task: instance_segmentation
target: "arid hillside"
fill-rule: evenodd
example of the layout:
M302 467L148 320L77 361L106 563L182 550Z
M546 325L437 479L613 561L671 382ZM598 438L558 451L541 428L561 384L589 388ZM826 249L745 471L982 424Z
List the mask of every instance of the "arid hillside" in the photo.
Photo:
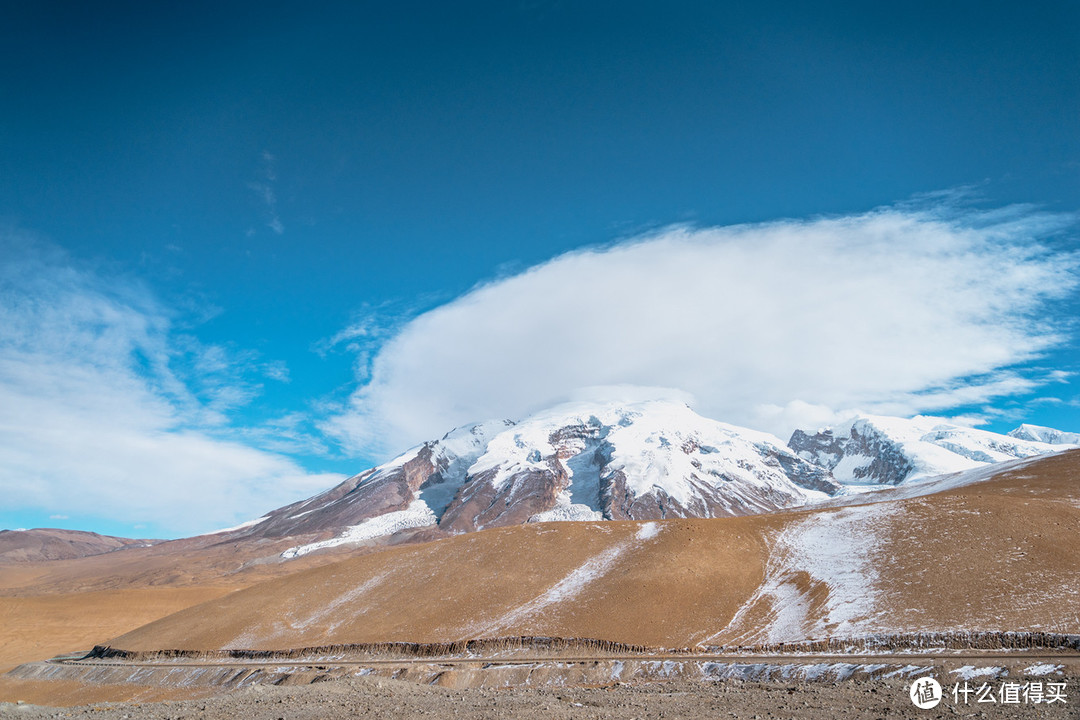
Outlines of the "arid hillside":
M103 640L200 603L271 578L336 561L335 551L318 553L285 562L279 555L294 539L237 541L229 535L210 535L148 545L141 541L124 542L106 538L111 550L90 555L49 560L21 554L0 559L0 673L21 662L43 659L62 653L83 650ZM77 533L74 540L80 541L88 533Z
M271 649L327 644L395 640L437 641L524 634L625 639L636 643L664 645L681 642L705 628L722 627L761 584L772 517L756 517L714 521L540 523L467 534L435 542L385 550L267 582L151 624L111 641L114 646L129 649L237 647Z
M112 646L128 649L284 648L391 640L434 641L513 635L588 637L667 647L775 642L876 633L964 630L1027 630L1080 631L1080 452L1073 451L1023 464L969 485L934 484L937 493L919 496L908 488L860 496L851 505L741 518L639 522L542 523L475 533L423 544L392 548L263 582L111 639Z

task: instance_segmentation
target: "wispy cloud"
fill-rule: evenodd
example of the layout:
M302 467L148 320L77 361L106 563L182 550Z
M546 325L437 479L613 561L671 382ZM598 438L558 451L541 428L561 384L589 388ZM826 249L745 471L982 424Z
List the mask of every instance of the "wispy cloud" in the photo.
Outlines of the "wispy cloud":
M696 410L722 420L787 434L795 425L812 424L851 409L902 414L937 412L1028 391L1056 377L1019 367L1065 340L1067 329L1044 309L1077 289L1077 257L1053 251L1045 241L1066 230L1075 218L1014 206L984 211L970 210L953 193L858 215L716 228L673 227L618 245L566 254L512 277L497 280L412 320L379 348L346 408L323 427L356 450L389 452L464 422L493 417L517 417L575 394L610 386L647 386L690 395Z
M312 346L312 351L323 357L336 352L353 354L355 374L358 380L363 381L369 379L378 350L406 327L409 322L421 313L420 307L430 307L434 304L430 298L417 298L410 301L397 300L384 302L377 305L365 304L353 313L351 322L344 328L329 338L319 341Z
M248 183L248 187L254 192L264 207L267 215L265 225L273 232L278 235L284 234L285 228L280 218L278 207L278 200L275 188L277 179L276 164L276 157L268 151L264 150L261 155L261 161L260 178L256 181Z
M0 335L0 489L6 509L31 508L56 514L93 515L128 522L154 523L158 532L192 533L229 525L338 481L338 476L310 474L289 458L244 441L243 433L229 426L229 411L249 401L259 390L261 373L280 381L288 371L279 363L265 363L252 353L202 343L176 329L176 314L139 283L80 267L55 248L12 232L0 232Z

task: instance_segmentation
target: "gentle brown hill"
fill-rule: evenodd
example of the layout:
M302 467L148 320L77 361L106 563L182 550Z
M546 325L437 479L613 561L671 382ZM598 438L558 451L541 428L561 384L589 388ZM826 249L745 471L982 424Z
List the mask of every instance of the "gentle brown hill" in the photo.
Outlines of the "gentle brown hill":
M19 663L50 658L62 653L84 650L101 638L125 632L133 628L225 594L230 590L222 588L139 588L135 589L24 597L0 597L0 672L4 672Z
M131 544L106 553L77 558L30 562L0 562L0 595L33 595L153 587L185 587L210 586L234 588L340 559L343 555L380 549L390 542L406 542L411 538L409 533L363 547L337 548L287 561L280 557L283 551L297 544L325 539L328 534L312 534L280 538L242 537L232 533L219 533L156 543L151 546ZM423 536L423 529L411 532Z
M534 524L461 535L440 541L385 550L271 581L161 620L114 640L111 644L128 649L249 647L263 649L387 640L435 641L522 634L615 638L650 644L675 644L703 628L722 627L762 581L769 518L757 517L722 521L695 520L648 523L620 522Z
M145 546L159 541L132 539L101 535L91 532L44 528L28 530L0 530L0 563L46 561L78 558L106 553L130 546Z
M864 497L865 504L743 518L630 522L534 524L465 535L429 543L389 549L268 581L160 620L111 640L114 646L129 649L283 648L390 640L433 641L512 635L554 635L598 638L650 645L676 646L740 642L755 643L874 633L964 630L1029 630L1080 631L1080 450L1034 461L979 483L917 498L894 492Z
M336 561L334 551L319 553L285 562L279 556L295 539L241 541L231 534L217 534L160 543L147 547L137 543L94 555L68 559L0 562L0 673L17 663L48 658L57 654L86 649L106 638L132 630L156 619L266 579Z

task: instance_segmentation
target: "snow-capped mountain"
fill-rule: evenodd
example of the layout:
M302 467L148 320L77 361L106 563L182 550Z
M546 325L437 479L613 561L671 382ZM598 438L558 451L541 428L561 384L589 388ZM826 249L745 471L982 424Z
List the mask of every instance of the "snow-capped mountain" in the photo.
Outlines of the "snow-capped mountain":
M820 430L812 435L800 430L794 432L788 444L800 457L830 470L835 480L846 485L897 484L916 479L971 469L992 463L1058 451L1065 447L1016 435L1021 429L1007 435L945 423L939 418L918 416L911 419L874 416L858 416L840 425Z
M1008 436L1019 439L1040 442L1055 445L1073 445L1080 446L1080 433L1066 432L1051 428L1027 424L1023 424L1009 432Z
M285 553L290 557L323 548L383 536L414 527L456 532L539 521L737 516L799 506L826 499L840 490L828 471L799 457L774 436L706 419L678 403L654 401L629 404L573 403L536 414L517 424L507 421L488 422L455 430L437 441L428 442L383 465L370 469L315 497L272 512L236 531L250 536L275 537L316 533L324 536Z
M285 552L286 557L411 530L421 538L531 522L567 520L641 520L738 516L804 506L841 493L843 485L888 485L1061 450L1068 447L943 423L935 417L906 419L863 416L812 435L796 430L788 446L775 436L707 419L676 402L649 401L632 403L567 403L533 415L520 422L494 421L464 427L416 447L389 462L366 471L315 497L274 511L264 517L228 531L229 537L274 538L305 535L304 543ZM1060 440L1069 434L1023 425L1021 430Z
M796 456L775 436L710 420L698 415L684 405L660 400L630 404L577 403L560 406L533 416L492 438L485 453L468 470L469 477L439 522L444 529L463 530L543 520L654 519L672 517L718 517L750 514L800 505L823 499L839 490L826 471Z

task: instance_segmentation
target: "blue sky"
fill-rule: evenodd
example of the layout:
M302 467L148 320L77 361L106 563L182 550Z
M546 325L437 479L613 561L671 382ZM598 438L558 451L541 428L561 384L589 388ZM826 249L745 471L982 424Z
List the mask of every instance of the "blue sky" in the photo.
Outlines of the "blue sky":
M174 536L233 524L323 487L478 413L517 415L598 385L646 385L684 392L704 414L777 432L853 409L969 417L1002 432L1023 420L1077 431L1075 217L1080 207L1080 11L1075 3L537 3L151 4L33 3L3 11L0 45L0 252L4 254L0 371L0 527L63 526L127 535Z

